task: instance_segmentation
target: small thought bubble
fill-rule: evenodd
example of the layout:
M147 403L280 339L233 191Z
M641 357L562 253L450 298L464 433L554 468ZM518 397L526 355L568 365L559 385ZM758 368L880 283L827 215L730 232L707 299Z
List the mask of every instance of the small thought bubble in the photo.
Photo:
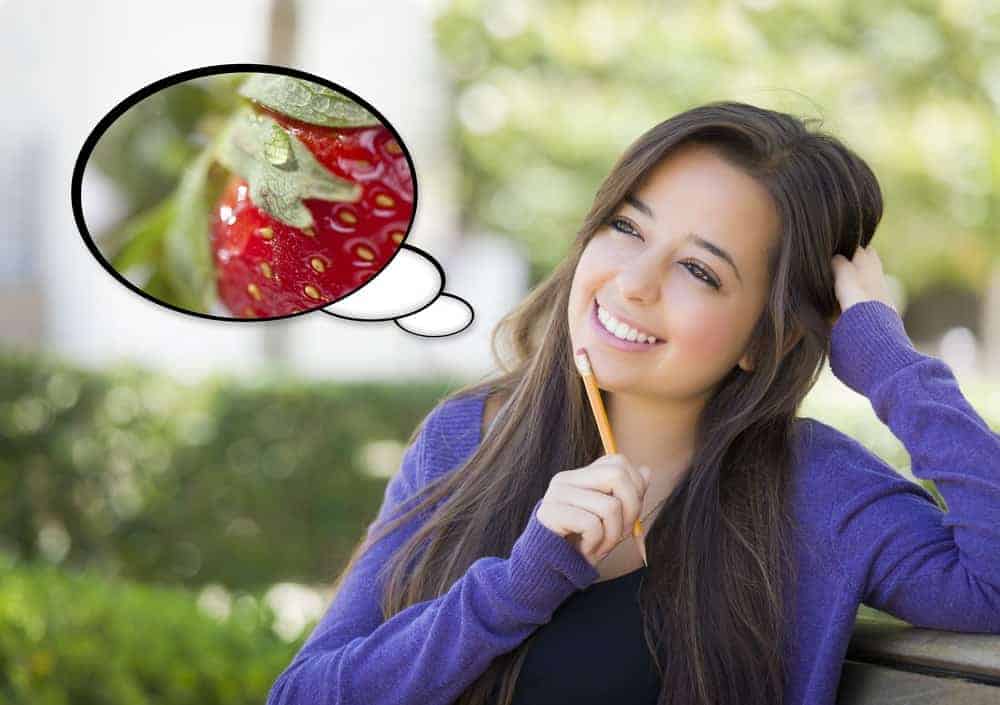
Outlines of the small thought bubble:
M445 280L443 269L428 253L405 243L397 255L381 272L358 291L320 310L333 316L360 321L383 321L394 320L399 327L413 334L428 337L441 337L455 334L465 329L474 319L474 310L464 299L443 291Z

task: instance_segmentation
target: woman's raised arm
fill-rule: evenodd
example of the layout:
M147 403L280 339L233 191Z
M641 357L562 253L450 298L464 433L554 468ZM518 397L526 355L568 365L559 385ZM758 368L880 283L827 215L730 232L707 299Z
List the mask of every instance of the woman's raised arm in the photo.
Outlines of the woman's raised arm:
M941 511L930 494L845 435L827 447L826 479L836 486L831 490L828 535L842 570L852 574L865 603L917 626L964 632L1000 633L1000 437L966 401L949 367L942 361L913 349L897 311L876 300L855 304L844 312L832 331L831 366L837 378L869 399L875 412L909 451L914 476L933 481L947 504L948 512Z

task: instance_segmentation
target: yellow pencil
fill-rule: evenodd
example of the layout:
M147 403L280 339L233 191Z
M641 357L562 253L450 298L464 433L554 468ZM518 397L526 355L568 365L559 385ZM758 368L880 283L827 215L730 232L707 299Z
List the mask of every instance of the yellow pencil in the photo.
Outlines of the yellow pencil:
M575 363L584 383L588 398L600 435L606 454L616 454L617 450L600 392L585 348L581 347L575 351ZM632 531L638 550L642 558L644 566L648 566L647 557L643 538L645 533L640 518L636 518Z

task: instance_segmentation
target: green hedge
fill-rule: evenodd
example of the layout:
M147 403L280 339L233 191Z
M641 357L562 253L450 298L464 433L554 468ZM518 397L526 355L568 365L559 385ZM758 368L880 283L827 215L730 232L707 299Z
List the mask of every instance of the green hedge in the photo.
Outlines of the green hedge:
M49 358L0 352L0 549L29 561L43 559L69 567L93 567L110 576L195 586L216 581L231 588L261 589L278 580L316 584L334 579L381 502L387 474L396 471L405 443L418 422L457 381L380 384L318 383L282 376L249 382L221 377L186 386L167 375L125 365L98 372L81 370ZM799 412L838 427L906 474L910 459L899 440L874 416L868 400L825 376ZM968 399L994 429L1000 428L1000 387L996 383L962 384ZM381 466L382 476L367 471L371 464ZM920 483L937 495L932 482ZM367 445L387 440L388 446Z
M263 705L271 685L300 647L316 622L308 623L297 638L287 643L276 637L272 627L275 615L261 596L247 593L233 595L229 616L223 619L199 610L195 594L181 588L153 588L89 574L71 572L44 564L14 567L12 557L0 554L0 703L40 705ZM906 624L889 616L861 605L857 618Z
M98 372L79 369L53 359L8 352L0 357L0 549L27 561L42 559L67 566L97 568L105 575L192 586L216 581L231 588L261 588L279 580L314 583L332 580L376 511L384 493L385 473L395 471L414 427L453 384L420 382L387 385L314 382L280 377L249 382L220 377L187 386L166 375L127 365ZM381 466L381 474L371 474L371 465Z
M270 687L300 647L312 625L295 640L286 644L272 630L274 613L260 597L247 593L235 596L228 618L213 617L200 610L195 595L181 588L153 588L85 573L70 572L49 565L13 566L9 556L0 573L0 702L29 705L263 705Z

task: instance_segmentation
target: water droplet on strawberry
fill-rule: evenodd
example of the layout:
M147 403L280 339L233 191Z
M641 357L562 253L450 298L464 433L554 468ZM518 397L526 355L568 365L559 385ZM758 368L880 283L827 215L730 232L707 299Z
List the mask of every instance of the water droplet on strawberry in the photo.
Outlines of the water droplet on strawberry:
M292 156L292 148L288 134L282 129L276 125L274 125L268 140L265 146L265 157L267 161L276 166L282 166L288 163Z

